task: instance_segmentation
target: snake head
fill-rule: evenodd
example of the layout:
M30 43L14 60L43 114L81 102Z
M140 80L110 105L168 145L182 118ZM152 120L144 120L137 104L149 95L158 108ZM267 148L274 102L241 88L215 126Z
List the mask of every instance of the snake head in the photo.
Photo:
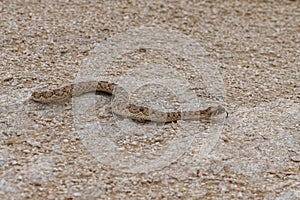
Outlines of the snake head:
M52 92L48 91L36 91L32 93L31 98L33 100L37 102L42 102L42 103L47 101L47 99L52 97L53 96Z
M37 101L39 98L40 100L41 94L40 92L36 92L36 91L32 93L31 98L35 101Z

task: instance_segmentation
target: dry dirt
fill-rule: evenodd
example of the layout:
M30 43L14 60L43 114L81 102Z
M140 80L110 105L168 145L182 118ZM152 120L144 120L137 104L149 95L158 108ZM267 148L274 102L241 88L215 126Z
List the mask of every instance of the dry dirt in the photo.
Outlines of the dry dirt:
M54 1L23 1L5 0L0 2L0 147L0 199L296 199L300 199L300 7L300 1L166 1L158 0L149 2L143 0L113 1L58 0ZM221 122L207 122L181 121L169 124L156 124L135 122L112 115L109 106L110 100L109 96L97 95L95 102L92 94L85 95L72 101L43 105L30 101L31 92L42 88L53 87L91 78L118 81L129 88L138 88L150 80L158 85L157 89L165 100L164 107L170 100L168 94L174 94L177 102L194 102L195 94L205 105L213 103L223 104L230 116ZM143 103L155 102L153 106L162 106L161 102L147 93ZM189 88L188 93L184 93L184 88Z

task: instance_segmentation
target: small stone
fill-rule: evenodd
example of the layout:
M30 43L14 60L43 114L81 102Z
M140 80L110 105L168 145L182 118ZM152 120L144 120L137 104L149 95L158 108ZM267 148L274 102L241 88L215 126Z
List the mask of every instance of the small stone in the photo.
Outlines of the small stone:
M300 162L300 155L296 155L298 156L293 156L291 157L291 161L296 162Z
M80 197L81 195L81 193L79 192L77 192L72 195L75 197Z

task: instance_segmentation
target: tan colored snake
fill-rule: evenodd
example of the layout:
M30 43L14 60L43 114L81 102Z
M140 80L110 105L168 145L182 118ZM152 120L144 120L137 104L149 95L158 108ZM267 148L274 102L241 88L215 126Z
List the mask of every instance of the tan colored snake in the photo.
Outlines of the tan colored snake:
M152 109L147 107L141 106L136 105L129 103L129 99L128 94L125 89L119 86L115 83L104 81L89 81L87 82L81 82L74 84L70 84L56 89L40 91L36 91L32 93L31 99L37 102L44 103L48 103L60 101L72 98L72 96L78 96L85 93L98 91L107 93L112 94L117 94L112 101L112 112L118 115L142 121L166 122L170 122L180 120L209 120L212 116L222 114L226 112L222 106L208 107L207 109L194 111L176 111L166 112Z

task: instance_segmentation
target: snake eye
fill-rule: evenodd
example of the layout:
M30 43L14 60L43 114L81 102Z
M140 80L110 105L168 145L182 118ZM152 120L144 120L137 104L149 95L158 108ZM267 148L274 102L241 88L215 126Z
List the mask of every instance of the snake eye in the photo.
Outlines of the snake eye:
M150 115L150 111L149 108L145 107L140 107L139 111L145 115L148 116Z

